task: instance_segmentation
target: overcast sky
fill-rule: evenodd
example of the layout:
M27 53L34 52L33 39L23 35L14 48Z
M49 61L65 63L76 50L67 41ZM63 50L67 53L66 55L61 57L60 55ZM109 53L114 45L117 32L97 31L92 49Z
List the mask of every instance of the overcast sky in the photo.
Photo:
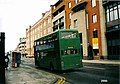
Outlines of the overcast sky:
M59 0L0 0L0 32L5 32L5 39L6 43L5 44L6 52L10 50L14 50L19 42L19 38L21 37L25 37L25 31L27 27L28 29L29 25L33 25L36 22L41 18L41 14L49 10L50 10L50 5L51 5L57 2Z

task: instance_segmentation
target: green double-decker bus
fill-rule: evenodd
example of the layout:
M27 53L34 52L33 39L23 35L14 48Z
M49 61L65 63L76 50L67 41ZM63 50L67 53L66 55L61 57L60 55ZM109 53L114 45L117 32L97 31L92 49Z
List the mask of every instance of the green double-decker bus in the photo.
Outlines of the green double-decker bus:
M77 30L73 30L69 29L70 30L64 29L60 30L59 30L48 35L40 38L34 41L34 51L35 65L40 67L47 68L51 70L65 70L78 68L82 67L82 56L80 48L80 40L79 35Z

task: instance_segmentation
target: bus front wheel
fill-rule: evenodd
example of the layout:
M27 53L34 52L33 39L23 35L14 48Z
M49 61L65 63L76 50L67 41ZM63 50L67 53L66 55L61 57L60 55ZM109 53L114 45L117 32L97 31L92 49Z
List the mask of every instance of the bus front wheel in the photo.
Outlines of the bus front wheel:
M52 63L50 63L50 70L53 71L54 69L54 67Z

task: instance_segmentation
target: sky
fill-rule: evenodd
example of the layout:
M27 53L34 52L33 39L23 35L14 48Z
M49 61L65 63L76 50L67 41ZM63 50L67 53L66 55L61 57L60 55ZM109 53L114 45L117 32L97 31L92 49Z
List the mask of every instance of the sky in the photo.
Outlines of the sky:
M52 5L58 1L59 0L0 0L0 32L5 32L5 52L7 52L11 50L14 50L17 46L19 42L19 38L24 37L26 36L26 32L25 34L26 29L27 27L28 29L29 25L33 25L34 24L41 18L42 14L43 13L49 10L50 10L50 5Z

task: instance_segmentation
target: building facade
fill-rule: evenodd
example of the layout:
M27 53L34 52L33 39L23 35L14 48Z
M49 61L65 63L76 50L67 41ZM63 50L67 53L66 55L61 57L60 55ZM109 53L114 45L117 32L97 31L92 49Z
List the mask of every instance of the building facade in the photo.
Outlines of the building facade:
M51 6L52 13L53 31L57 30L58 29L73 29L73 28L78 30L82 39L79 40L83 43L81 44L80 44L82 48L84 59L87 59L88 54L88 44L92 46L93 50L93 53L94 59L106 58L107 54L107 50L105 34L105 24L104 20L105 16L103 12L104 12L102 4L102 1L96 0L59 0L59 1L55 3L55 4ZM102 16L102 20L101 18ZM101 34L102 32L102 36Z
M27 28L26 31L26 43L27 53L28 53L27 57L34 57L34 41L39 38L44 36L53 32L52 27L52 21L51 10L49 11L45 12L47 13L42 13L42 18L32 26L29 26L28 30Z
M22 53L21 54L21 56L25 57L27 55L26 46L26 38L24 37L19 39L19 43L14 51Z
M70 25L71 21L70 22L71 16L71 10L74 3L74 0L58 0L58 2L57 2L53 5L51 5L52 17L53 27L53 31L60 29L70 29Z
M108 59L118 59L116 60L120 59L120 1L113 1L107 0L103 0L103 4L105 12L104 15L105 13L106 23L106 33L107 43L108 55Z
M119 59L120 53L120 2L118 1L112 1L112 2L108 0L59 0L53 5L51 5L51 10L46 12L47 13L42 13L42 18L32 26L31 26L27 29L26 30L26 43L27 51L29 56L33 56L34 52L34 40L51 33L57 30L62 29L77 29L79 33L80 37L81 44L80 44L84 59L88 59L88 54L89 56L88 50L89 52L89 46L93 47L92 48L93 55L93 59L107 59L105 58L112 59Z
M26 49L26 38L22 37L24 38L20 38L20 42L18 46L19 46L19 51L24 58L27 54Z
M87 37L88 31L88 20L87 22L88 18L88 15L86 13L86 8L85 10L87 3L85 2L83 2L79 4L76 4L80 2L77 2L73 8L72 10L71 21L71 28L69 29L77 29L80 35L80 39L81 43L80 46L81 44L82 49L81 49L83 53L83 58L86 59L84 58L88 56L88 35Z

